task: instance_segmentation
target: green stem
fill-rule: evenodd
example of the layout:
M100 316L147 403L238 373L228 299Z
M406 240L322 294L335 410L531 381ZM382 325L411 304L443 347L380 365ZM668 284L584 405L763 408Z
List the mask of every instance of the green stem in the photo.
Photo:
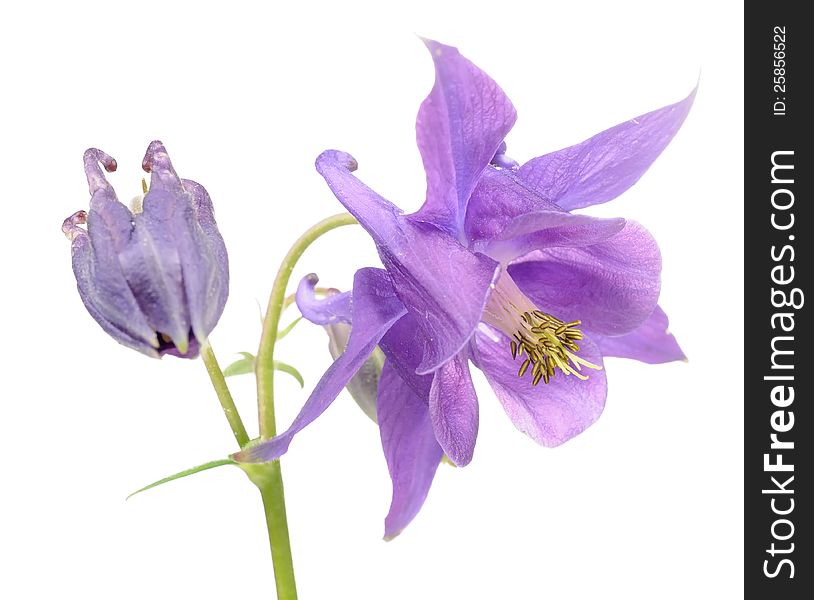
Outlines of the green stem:
M343 213L327 218L311 227L293 245L281 263L273 285L264 319L260 344L256 358L255 370L256 374L260 439L270 439L276 435L273 386L274 380L274 349L277 338L280 318L284 307L286 290L294 266L307 247L323 234L335 228L358 223L353 216ZM279 460L266 465L267 470L261 483L256 481L262 496L273 562L278 600L296 600L297 596L286 513L282 474Z
M200 348L200 354L222 407L236 440L241 448L248 443L249 437L234 402L225 380L224 376L210 345L206 343Z
M297 600L297 595L287 518L282 475L279 461L274 461L267 466L266 481L260 489L267 526L278 600Z
M351 214L342 213L327 218L311 227L295 242L281 263L273 285L264 321L261 339L256 359L256 371L260 435L261 439L268 439L276 435L276 423L274 411L273 383L274 379L274 349L287 286L295 264L307 247L323 234L338 227L358 223Z

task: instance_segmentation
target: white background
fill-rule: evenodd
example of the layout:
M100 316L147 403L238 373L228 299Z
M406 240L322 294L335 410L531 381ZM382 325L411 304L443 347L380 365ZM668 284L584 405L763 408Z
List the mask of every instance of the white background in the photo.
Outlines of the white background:
M271 598L274 585L258 494L239 470L223 467L125 501L127 493L155 479L233 451L234 444L200 361L152 360L120 347L103 333L81 306L70 267L69 244L59 232L62 219L89 204L81 159L84 148L97 145L119 160L112 182L124 200L139 192L143 151L153 138L163 139L181 176L203 182L213 197L232 263L231 300L211 341L223 364L258 344L259 320L278 262L300 230L341 209L313 168L313 159L328 146L352 152L360 163L359 177L403 208L416 209L424 196L424 176L414 137L414 114L433 81L432 63L416 33L456 46L504 87L520 116L508 140L509 154L520 161L582 140L624 120L683 98L701 77L697 101L682 131L642 180L623 197L590 213L634 218L647 226L660 242L664 259L662 304L690 362L658 366L608 359L609 394L605 413L592 428L558 449L542 449L513 428L480 374L481 429L473 463L463 470L442 465L423 511L401 537L387 544L381 539L391 488L376 429L344 394L321 419L297 438L283 464L297 577L301 598L739 598L742 594L742 5L734 2L530 2L370 4L332 3L78 2L13 4L0 17L0 159L5 220L2 232L2 491L0 495L0 598ZM346 288L356 267L379 264L371 242L355 227L328 234L305 255L294 277L316 270L325 284ZM323 331L304 324L279 346L279 357L300 367L306 378L305 392L285 376L278 377L278 421L288 424L329 362ZM248 375L232 384L244 417L254 435L253 381Z

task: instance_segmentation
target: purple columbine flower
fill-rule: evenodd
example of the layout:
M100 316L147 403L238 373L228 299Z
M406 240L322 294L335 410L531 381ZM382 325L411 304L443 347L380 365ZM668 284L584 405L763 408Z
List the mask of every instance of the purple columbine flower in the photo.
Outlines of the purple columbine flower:
M71 242L73 268L80 296L88 311L107 333L122 344L153 357L171 354L186 358L194 358L221 316L228 294L229 275L226 248L215 221L211 199L205 189L196 182L179 178L162 143L155 140L149 145L142 164L144 170L151 174L150 187L140 204L132 210L119 201L100 166L110 173L116 170L116 161L99 149L88 149L84 155L84 165L91 195L89 212L79 211L65 220L61 229Z
M356 217L375 242L385 269L364 268L356 273L352 295L320 305L311 293L300 293L299 305L308 318L319 323L331 318L353 323L346 351L326 372L290 428L279 436L235 455L239 461L268 461L284 454L293 436L323 412L378 343L386 357L378 387L377 410L382 442L393 485L393 499L385 524L385 538L398 534L420 510L443 453L460 466L472 459L478 427L478 402L469 372L470 362L483 372L514 425L544 446L557 446L583 431L602 414L607 390L602 356L621 356L649 362L666 362L685 358L672 335L667 332L667 318L657 304L660 288L661 257L655 239L639 224L619 218L603 219L568 212L613 199L637 181L674 136L688 113L695 93L681 102L632 119L569 148L535 158L520 166L506 155L504 139L517 117L513 106L495 82L451 47L427 40L436 68L436 83L417 114L417 139L427 175L427 199L419 211L407 216L352 175L357 165L351 155L336 151L323 152L315 165L341 203Z

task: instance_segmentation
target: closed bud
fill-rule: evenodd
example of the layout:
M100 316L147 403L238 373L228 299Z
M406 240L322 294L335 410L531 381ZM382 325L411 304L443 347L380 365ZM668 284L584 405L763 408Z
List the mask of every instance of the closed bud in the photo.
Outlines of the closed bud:
M81 299L91 315L108 334L124 345L153 357L169 354L193 359L220 318L227 298L229 278L227 252L215 221L211 199L203 186L195 182L179 178L162 143L155 140L149 145L142 166L151 176L149 189L140 203L133 203L133 211L120 201L101 168L109 172L116 171L116 161L100 150L90 149L85 152L84 163L91 196L89 210L76 212L63 223L63 231L71 242L73 269Z

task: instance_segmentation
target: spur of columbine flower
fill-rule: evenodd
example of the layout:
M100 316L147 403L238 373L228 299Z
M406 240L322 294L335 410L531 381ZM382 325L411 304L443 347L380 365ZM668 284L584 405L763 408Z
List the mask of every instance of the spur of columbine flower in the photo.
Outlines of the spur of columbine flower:
M64 221L62 231L71 240L72 264L80 296L89 313L109 335L124 345L153 357L169 354L194 359L221 315L227 298L229 278L227 252L215 221L211 199L204 187L193 181L179 178L162 143L154 140L147 150L141 167L151 175L149 191L129 208L119 201L101 168L109 172L116 171L116 161L101 150L91 148L84 153L84 165L91 195L89 211L80 210Z
M504 139L516 119L515 109L496 83L453 48L427 40L436 68L435 85L417 114L417 139L427 176L427 199L419 211L407 216L352 175L357 162L345 152L325 151L315 165L339 200L373 238L385 269L365 268L356 273L352 293L322 301L313 295L314 277L302 283L297 302L307 319L323 324L331 319L353 324L346 350L325 373L290 428L280 436L235 454L237 461L256 462L276 459L286 451L294 435L322 413L378 344L386 357L378 387L377 410L382 442L393 485L393 499L385 524L386 539L398 534L420 510L443 453L460 467L471 461L478 429L478 402L469 372L469 362L482 370L513 424L541 444L555 447L580 433L601 415L606 395L603 354L659 363L683 358L683 353L666 329L668 319L657 305L660 286L661 257L655 239L639 224L619 218L601 219L568 211L611 200L633 184L664 149L687 115L695 93L681 102L632 119L572 147L533 159L520 166L506 155Z

